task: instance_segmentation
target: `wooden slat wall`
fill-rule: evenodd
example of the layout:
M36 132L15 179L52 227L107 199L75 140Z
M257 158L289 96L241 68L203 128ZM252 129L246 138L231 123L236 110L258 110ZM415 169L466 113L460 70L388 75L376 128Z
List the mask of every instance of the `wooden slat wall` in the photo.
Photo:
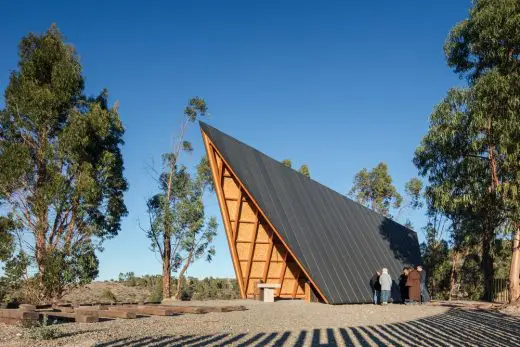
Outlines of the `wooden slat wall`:
M280 298L304 299L305 294L304 285L308 280L298 264L291 256L283 244L263 218L247 193L243 190L210 141L205 137L206 146L216 186L216 192L218 196L232 258L241 292L242 298L253 298L255 293L256 285L259 281L281 284L281 289L277 290L275 295Z

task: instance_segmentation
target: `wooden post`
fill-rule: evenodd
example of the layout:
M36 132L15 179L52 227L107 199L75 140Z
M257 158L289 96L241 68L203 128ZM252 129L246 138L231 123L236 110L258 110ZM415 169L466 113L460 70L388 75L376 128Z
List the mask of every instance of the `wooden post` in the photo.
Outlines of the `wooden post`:
M231 217L227 208L225 197L223 193L222 183L224 170L223 169L225 164L223 160L221 162L220 170L216 161L216 151L210 144L207 135L202 132L207 155L209 160L218 200L219 205L224 223L224 225L228 235L227 239L229 248L232 258L238 284L240 289L241 297L246 300L247 295L245 292L244 279L242 275L241 266L236 253L236 248L234 242L233 228L230 221ZM240 205L240 201L236 202Z
M310 303L311 301L311 289L310 284L309 282L305 282L305 302Z

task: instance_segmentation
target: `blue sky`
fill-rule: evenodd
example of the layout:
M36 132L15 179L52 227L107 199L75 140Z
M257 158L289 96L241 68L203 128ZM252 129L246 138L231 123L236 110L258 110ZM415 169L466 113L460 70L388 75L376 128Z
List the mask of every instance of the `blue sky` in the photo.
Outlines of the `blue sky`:
M169 150L186 102L193 95L205 98L210 110L209 123L279 160L291 158L295 167L307 162L314 179L342 193L350 189L354 174L363 167L372 168L381 160L388 164L396 186L402 191L405 181L418 174L412 163L413 152L428 128L428 115L449 88L463 82L446 66L442 46L450 28L467 16L470 0L402 1L138 1L43 1L5 0L0 3L0 91L7 87L9 71L17 68L17 42L30 31L42 33L54 22L77 49L84 69L87 94L95 94L108 87L111 101L120 100L120 115L126 127L124 157L130 188L125 198L130 214L124 219L119 237L105 243L105 250L100 256L100 279L115 278L119 272L133 271L138 274L161 273L159 258L149 251L149 243L137 224L146 222L145 201L157 190L148 166L160 167L160 154ZM188 274L194 276L235 277L222 224L216 241L217 255L211 264L200 261L192 266ZM183 159L187 165L195 165L204 151L198 127L193 124L187 135L196 151ZM409 215L417 231L425 224L424 210ZM207 198L208 215L220 216L216 196Z

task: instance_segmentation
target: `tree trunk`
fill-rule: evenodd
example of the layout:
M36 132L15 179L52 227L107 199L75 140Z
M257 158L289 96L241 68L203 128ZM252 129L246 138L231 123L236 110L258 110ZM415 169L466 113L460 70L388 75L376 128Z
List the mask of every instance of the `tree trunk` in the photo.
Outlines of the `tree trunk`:
M515 303L520 296L520 225L517 225L513 238L512 253L510 269L509 278L509 303Z
M459 252L453 250L452 265L450 276L450 282L449 301L453 300L452 299L452 294L454 290L456 279L456 268L458 264L459 258Z
M180 300L181 296L182 288L182 281L184 274L190 265L192 256L190 255L187 260L185 264L181 270L178 277L176 294L175 295L175 300Z
M162 275L163 283L163 299L167 299L171 297L171 250L170 237L165 235L164 240L164 251L162 259L163 271Z
M493 259L491 248L492 243L494 234L493 229L489 230L489 226L484 232L482 240L482 267L484 279L484 290L483 299L487 301L492 301L492 295L494 274Z

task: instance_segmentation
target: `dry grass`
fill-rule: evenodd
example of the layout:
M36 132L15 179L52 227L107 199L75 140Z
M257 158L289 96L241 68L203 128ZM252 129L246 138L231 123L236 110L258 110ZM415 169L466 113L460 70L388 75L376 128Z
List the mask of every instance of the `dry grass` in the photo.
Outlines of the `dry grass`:
M133 302L146 301L149 297L151 293L148 288L127 286L122 283L116 282L91 282L93 283L75 289L65 295L62 300L63 302L80 303L118 302Z

